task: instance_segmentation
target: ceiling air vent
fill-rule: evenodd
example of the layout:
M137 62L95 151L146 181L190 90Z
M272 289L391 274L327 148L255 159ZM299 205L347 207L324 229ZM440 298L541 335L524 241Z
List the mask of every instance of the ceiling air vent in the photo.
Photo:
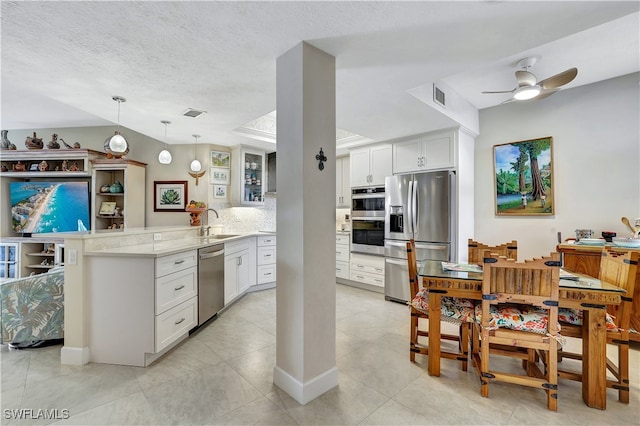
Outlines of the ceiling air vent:
M196 110L194 109L190 108L185 111L184 111L182 115L185 116L195 118L197 118L207 112L205 111Z
M441 90L434 84L433 87L433 94L434 102L442 106L443 107L445 107L445 93Z

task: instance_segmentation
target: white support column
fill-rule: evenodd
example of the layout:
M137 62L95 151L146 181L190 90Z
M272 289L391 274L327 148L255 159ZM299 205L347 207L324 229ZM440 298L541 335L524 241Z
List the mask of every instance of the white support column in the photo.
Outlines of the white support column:
M277 59L277 173L278 177L277 250L277 343L274 382L301 404L305 404L338 385L335 348L336 315L335 310L336 285L335 278L335 138L336 134L335 105L335 58L309 44L301 43ZM327 160L322 171L316 158L321 147Z

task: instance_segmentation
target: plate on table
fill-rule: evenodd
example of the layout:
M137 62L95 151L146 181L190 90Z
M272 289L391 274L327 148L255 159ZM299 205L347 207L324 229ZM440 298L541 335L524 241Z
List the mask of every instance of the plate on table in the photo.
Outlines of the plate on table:
M605 244L605 240L601 238L581 238L578 242L578 244L585 245L589 245L598 246L603 245Z
M636 238L629 238L615 237L611 240L615 246L630 248L640 248L640 239Z

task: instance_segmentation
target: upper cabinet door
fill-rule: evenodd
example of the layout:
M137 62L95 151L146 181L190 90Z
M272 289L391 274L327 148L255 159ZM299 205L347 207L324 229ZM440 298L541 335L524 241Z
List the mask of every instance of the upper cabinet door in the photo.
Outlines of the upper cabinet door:
M393 173L397 174L413 172L421 169L422 143L422 139L418 137L399 142L395 142L393 145Z
M392 145L378 145L371 147L370 155L370 185L384 185L386 176L393 176L392 165Z
M451 168L455 167L455 150L454 137L452 134L429 137L425 137L423 144L423 147L425 162L424 168L428 170Z
M350 183L351 187L368 186L370 178L370 172L369 163L370 149L367 148L350 151Z
M346 208L350 207L350 201L351 197L350 188L350 176L349 157L341 157L336 159L336 207Z

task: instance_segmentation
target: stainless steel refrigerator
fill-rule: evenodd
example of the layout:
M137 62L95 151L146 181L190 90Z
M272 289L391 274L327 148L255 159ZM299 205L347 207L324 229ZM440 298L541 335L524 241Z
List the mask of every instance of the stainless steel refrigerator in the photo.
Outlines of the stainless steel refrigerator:
M418 261L429 259L447 261L456 261L455 208L455 171L438 171L391 176L385 179L385 299L402 302L408 301L410 297L406 251L406 242L414 238L416 245L416 256Z

